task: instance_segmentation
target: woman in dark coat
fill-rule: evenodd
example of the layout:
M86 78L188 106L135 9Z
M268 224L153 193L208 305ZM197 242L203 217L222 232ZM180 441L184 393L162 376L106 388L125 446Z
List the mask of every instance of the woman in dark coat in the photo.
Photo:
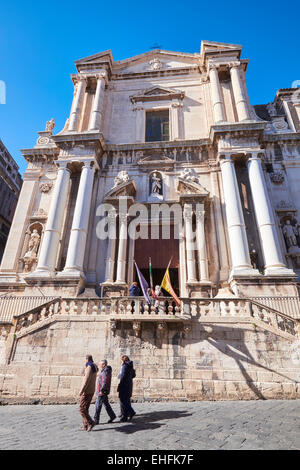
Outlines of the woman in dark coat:
M135 372L133 367L133 363L128 356L124 355L121 358L123 363L120 375L119 374L120 382L117 389L119 396L122 416L120 421L124 422L131 419L136 414L134 410L131 405L131 400L133 384L133 379L135 376Z

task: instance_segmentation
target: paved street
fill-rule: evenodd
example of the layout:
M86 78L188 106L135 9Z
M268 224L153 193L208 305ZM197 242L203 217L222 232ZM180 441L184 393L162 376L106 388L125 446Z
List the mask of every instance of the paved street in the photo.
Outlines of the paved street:
M102 409L101 424L88 433L80 431L81 418L75 405L17 405L0 407L0 449L120 449L148 449L152 450L163 449L300 449L300 400L282 401L270 400L266 401L211 402L143 403L134 404L137 414L132 423L119 423L107 424L107 414ZM114 404L114 409L118 411L118 405ZM94 405L89 409L94 413Z

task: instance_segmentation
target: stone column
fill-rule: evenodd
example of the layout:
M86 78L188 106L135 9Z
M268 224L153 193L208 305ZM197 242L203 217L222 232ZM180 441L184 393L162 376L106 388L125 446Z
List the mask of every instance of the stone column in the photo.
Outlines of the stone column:
M89 131L93 130L98 131L100 130L100 125L102 120L103 102L104 98L105 84L106 72L102 72L104 73L97 75L97 82L95 94L92 107L90 120L89 125Z
M127 238L127 214L121 213L123 214L119 214L119 248L118 253L116 283L119 284L125 284L126 266L126 260Z
M114 279L115 254L116 252L116 219L117 215L115 210L114 212L109 212L108 217L108 242L106 262L105 283L109 284L113 283Z
M225 156L227 157L220 160L221 169L227 222L232 265L231 276L239 276L259 275L258 271L253 269L251 264L245 226L236 175L233 161L231 160L230 156Z
M196 207L196 235L198 254L198 267L200 279L200 282L209 282L208 263L207 253L206 249L205 230L204 220L205 218L205 211L202 203L198 205L201 207Z
M35 272L29 275L31 276L41 276L45 275L51 277L54 273L63 223L64 213L66 206L68 192L69 188L70 172L67 166L67 162L57 162L58 168L58 172L56 181L52 196L51 203L40 253L37 267Z
M184 218L185 233L186 243L187 270L187 282L190 283L197 282L196 273L195 255L194 246L194 241L193 237L194 237L192 225L193 210L191 204L184 204L184 210L183 214Z
M259 230L262 247L265 260L265 275L282 276L282 275L295 276L294 272L285 265L281 251L272 208L270 201L262 168L261 161L258 155L254 154L248 161L249 181L250 181L251 191L255 209L256 218Z
M74 213L68 248L66 262L64 270L60 275L79 274L83 272L83 265L86 243L90 212L91 200L93 187L94 171L94 161L85 161L81 171L80 180L77 195Z
M250 115L246 99L243 88L242 80L241 79L239 65L234 65L230 67L230 72L233 91L235 103L239 121L248 120L250 119Z
M181 137L180 130L181 132L180 125L180 115L182 107L182 103L173 103L171 107L171 114L172 130L171 128L172 136L172 140L179 140Z
M69 131L77 131L78 129L79 122L81 113L84 96L86 89L86 79L81 77L79 77L78 81L75 86L75 89L73 101L71 110L69 123L68 128Z
M141 107L137 107L134 109L136 113L136 142L145 142L145 112L144 108L140 106Z
M210 83L210 89L213 109L214 121L216 123L225 121L225 116L223 100L219 81L218 72L217 68L215 66L211 66L209 71Z

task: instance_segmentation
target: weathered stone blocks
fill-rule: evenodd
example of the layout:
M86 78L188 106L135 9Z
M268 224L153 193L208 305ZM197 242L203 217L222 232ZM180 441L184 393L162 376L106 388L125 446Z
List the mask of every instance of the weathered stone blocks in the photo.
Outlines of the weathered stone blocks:
M143 327L140 338L136 338L129 327L123 328L121 336L108 334L106 322L101 321L87 322L77 320L76 322L58 322L46 328L41 332L29 334L17 340L14 356L10 364L1 367L0 384L2 397L21 400L31 398L52 401L67 401L76 402L83 378L85 355L90 352L97 364L103 358L107 358L113 369L111 396L113 400L118 400L117 388L119 371L121 367L120 355L126 353L133 359L136 372L134 383L134 398L140 400L220 400L274 398L299 398L300 365L293 363L288 353L291 342L270 333L249 331L242 323L231 329L226 325L218 325L212 338L195 340L191 343L181 340L174 325L168 327L161 339L155 336L155 328L150 324ZM195 319L191 333L199 332L199 325Z

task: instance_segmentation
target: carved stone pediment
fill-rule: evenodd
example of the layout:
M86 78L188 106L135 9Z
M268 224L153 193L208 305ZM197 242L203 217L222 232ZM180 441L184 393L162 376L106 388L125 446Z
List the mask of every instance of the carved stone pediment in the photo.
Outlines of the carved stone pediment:
M208 197L209 193L200 183L191 182L179 177L178 179L177 192L179 193L180 197L180 198L185 196L192 197L204 198Z
M157 155L148 156L138 161L137 164L142 167L156 167L160 168L166 166L173 166L176 162L172 159L163 155L155 154Z
M112 188L105 196L105 201L106 201L117 198L121 196L127 196L134 197L136 193L137 188L134 179L131 179L128 181L120 184Z
M178 90L170 89L163 87L156 86L143 91L143 92L136 95L129 96L132 103L143 101L166 100L179 99L183 99L186 94L182 91Z

